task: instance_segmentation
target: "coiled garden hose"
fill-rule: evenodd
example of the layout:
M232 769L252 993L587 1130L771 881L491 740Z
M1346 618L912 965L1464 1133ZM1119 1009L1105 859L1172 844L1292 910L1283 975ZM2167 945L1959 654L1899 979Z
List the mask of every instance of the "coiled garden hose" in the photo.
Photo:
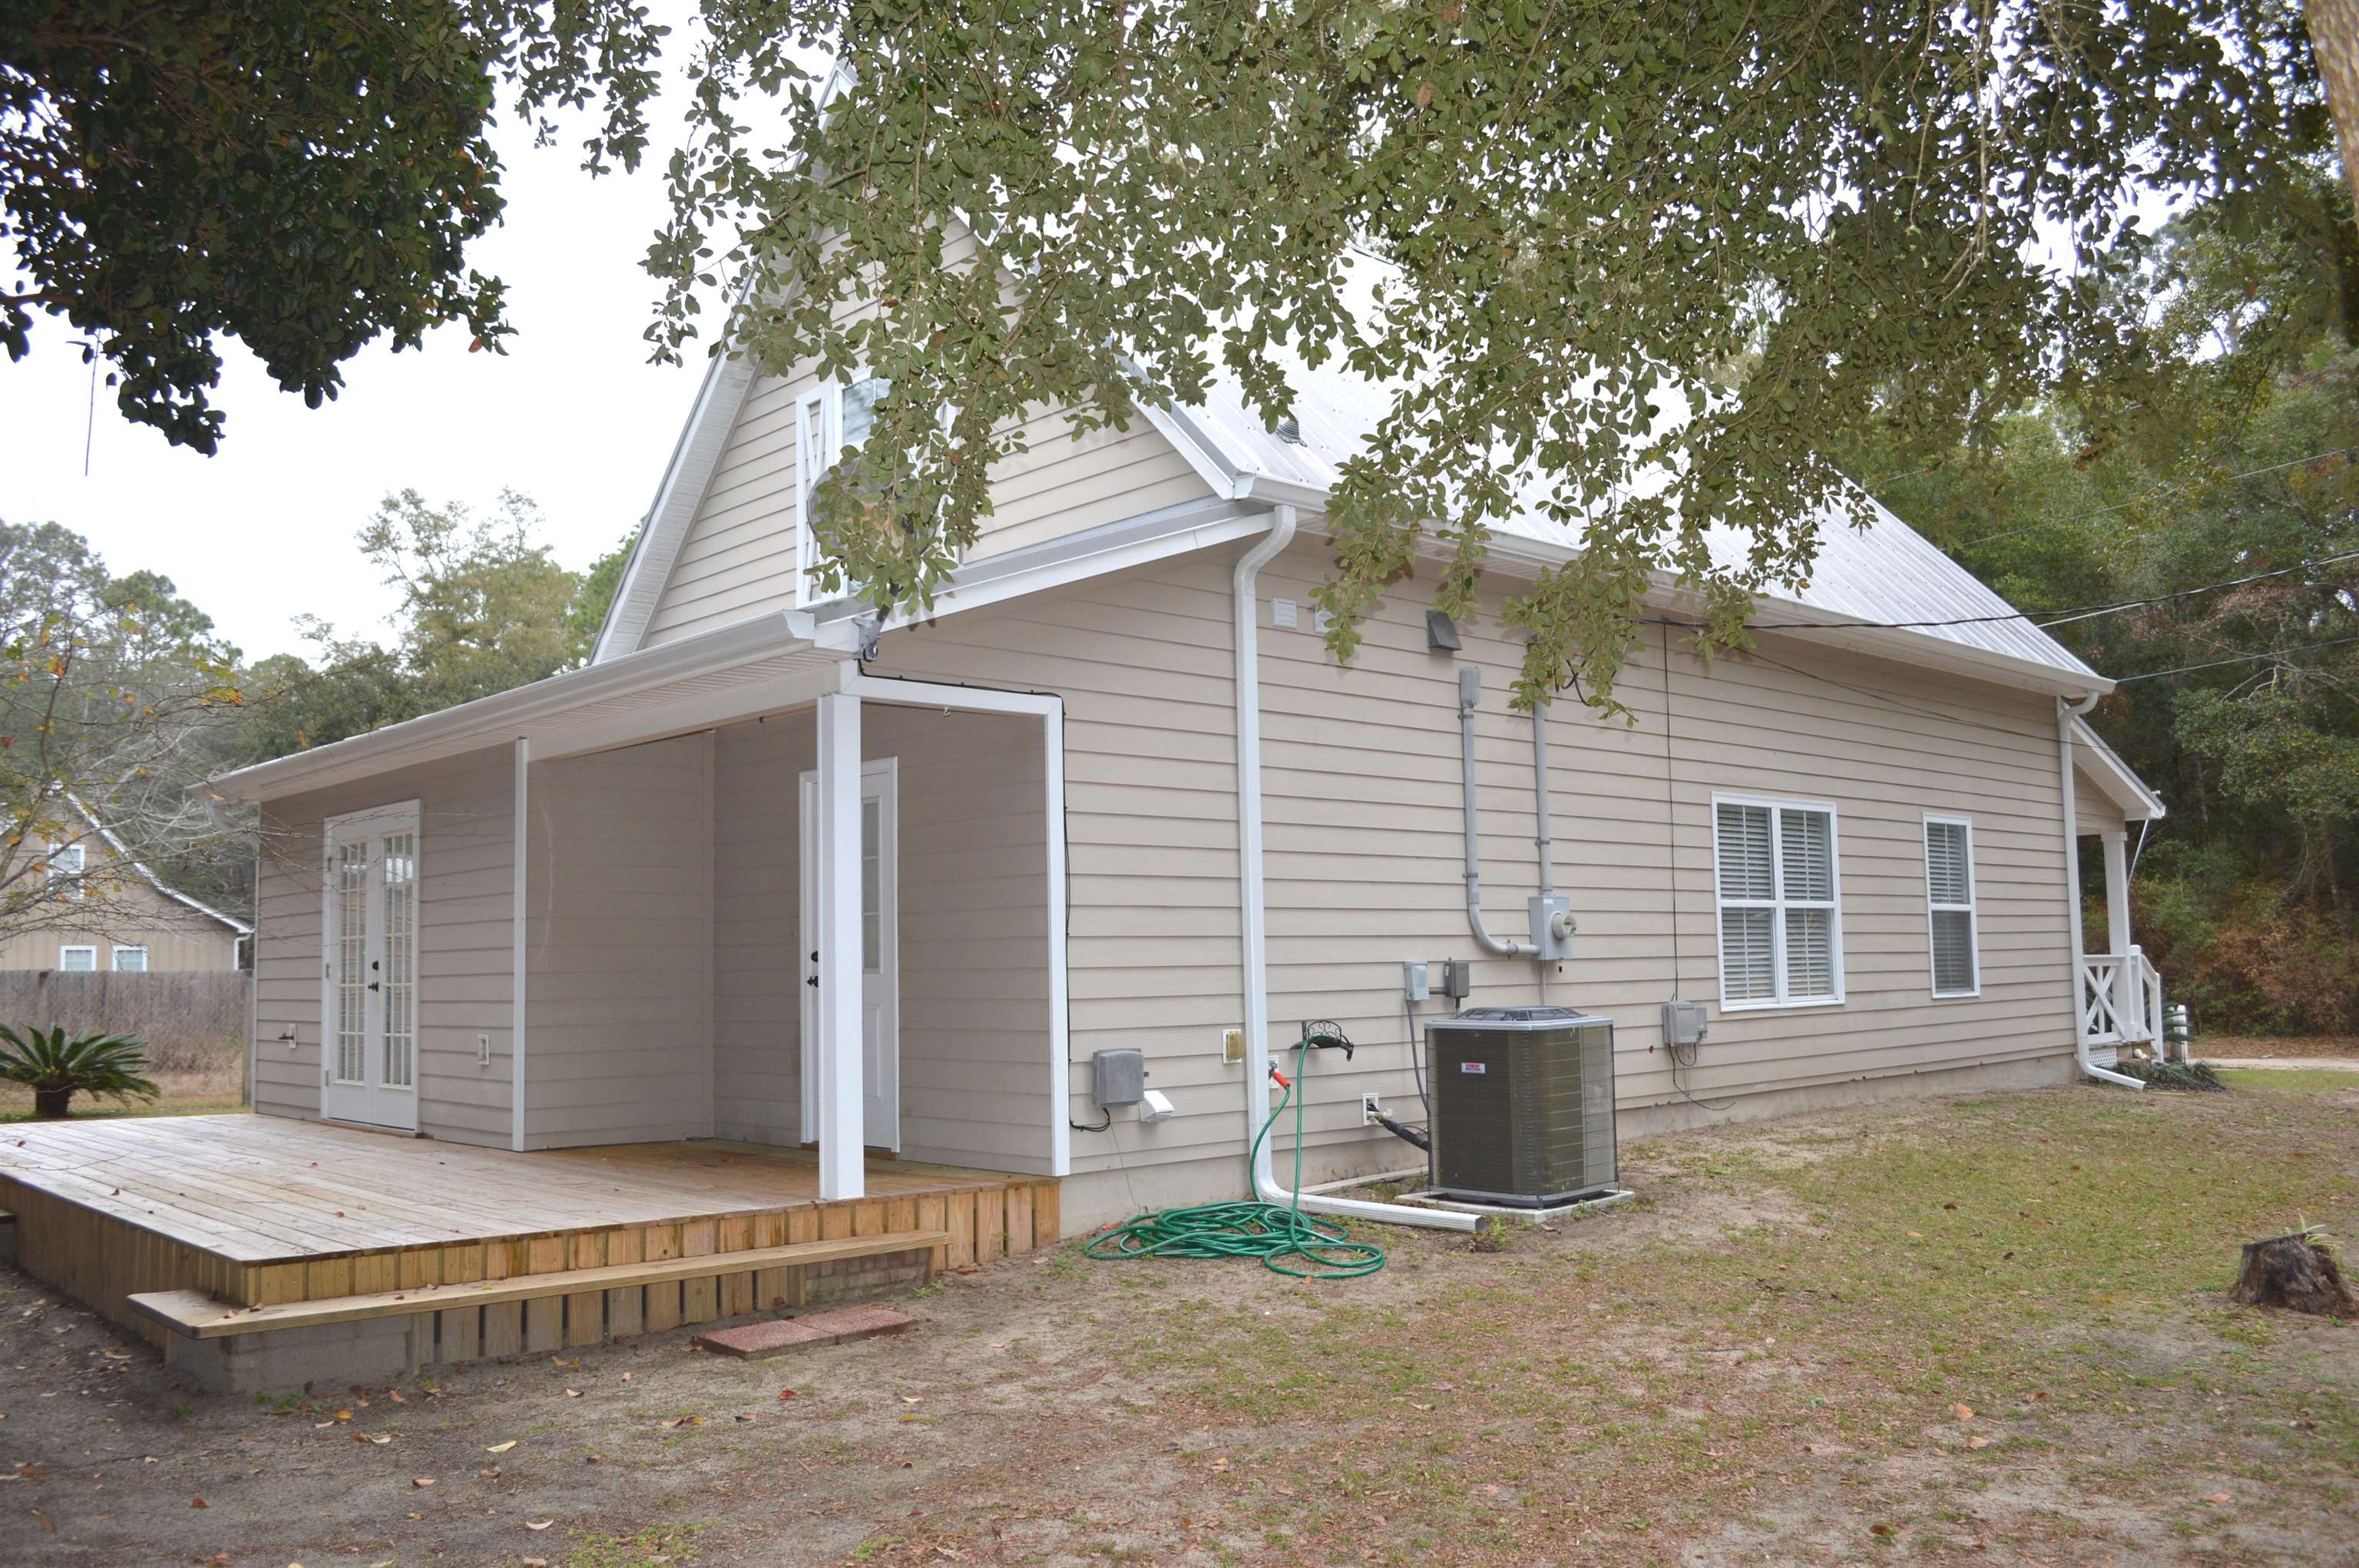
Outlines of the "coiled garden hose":
M1382 1269L1386 1257L1380 1246L1352 1240L1343 1224L1303 1215L1299 1208L1303 1137L1302 1104L1294 1085L1272 1067L1271 1075L1281 1086L1283 1097L1258 1131L1248 1155L1249 1180L1264 1139L1290 1103L1296 1107L1293 1201L1285 1205L1253 1200L1169 1209L1149 1214L1094 1237L1084 1248L1084 1256L1103 1260L1145 1258L1255 1258L1273 1271L1294 1278L1332 1279L1358 1278ZM1297 1080L1301 1077L1308 1050L1321 1040L1308 1034L1298 1046ZM1288 1266L1288 1259L1299 1259L1305 1267Z

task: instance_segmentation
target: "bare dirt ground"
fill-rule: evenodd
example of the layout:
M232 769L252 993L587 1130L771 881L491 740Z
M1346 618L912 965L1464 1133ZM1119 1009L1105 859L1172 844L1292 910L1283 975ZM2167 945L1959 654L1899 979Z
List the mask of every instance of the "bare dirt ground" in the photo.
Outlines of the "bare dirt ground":
M439 1370L397 1389L327 1388L277 1404L207 1400L178 1388L147 1349L9 1270L0 1283L0 1562L53 1564L484 1564L1158 1563L2359 1563L2359 1327L2235 1310L2223 1298L2239 1242L2305 1220L2359 1236L2359 1082L2144 1095L2092 1088L1938 1102L1671 1136L1631 1150L1625 1170L1642 1201L1475 1254L1461 1239L1384 1230L1389 1267L1353 1283L1293 1282L1246 1263L1091 1263L1069 1247L997 1265L924 1295L912 1334L749 1365L692 1354L684 1333L549 1359Z

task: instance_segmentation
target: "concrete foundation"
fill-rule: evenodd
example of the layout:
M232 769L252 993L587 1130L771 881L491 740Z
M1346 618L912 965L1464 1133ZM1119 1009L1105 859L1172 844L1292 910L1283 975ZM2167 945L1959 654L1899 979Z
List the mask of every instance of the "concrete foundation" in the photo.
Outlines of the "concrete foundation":
M166 1362L211 1394L246 1395L290 1392L314 1382L386 1384L413 1377L432 1358L434 1323L432 1314L421 1313L201 1339L174 1334L166 1346Z

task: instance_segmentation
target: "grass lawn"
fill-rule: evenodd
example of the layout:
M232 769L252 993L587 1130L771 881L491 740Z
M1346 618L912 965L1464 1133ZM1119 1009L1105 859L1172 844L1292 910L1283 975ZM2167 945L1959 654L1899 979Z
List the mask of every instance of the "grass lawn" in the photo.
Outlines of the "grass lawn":
M161 1092L158 1100L97 1100L77 1094L71 1105L71 1118L202 1115L243 1111L244 1065L241 1059L210 1067L173 1071L158 1070L149 1074ZM26 1120L32 1116L32 1092L14 1083L0 1083L0 1124Z
M273 1406L198 1405L102 1327L15 1276L0 1295L0 1354L21 1369L0 1402L0 1471L29 1465L0 1559L75 1563L134 1561L545 1563L616 1568L655 1563L1051 1562L2351 1563L2359 1536L2359 1326L2258 1313L2225 1301L2240 1242L2308 1222L2359 1236L2359 1076L2274 1071L2224 1095L2069 1089L1915 1104L1669 1136L1627 1151L1639 1202L1473 1254L1462 1238L1383 1230L1389 1267L1349 1284L1295 1283L1247 1264L1087 1262L1071 1247L1002 1263L926 1293L914 1334L749 1366L689 1355L681 1334L516 1364L444 1370L400 1391L326 1389Z

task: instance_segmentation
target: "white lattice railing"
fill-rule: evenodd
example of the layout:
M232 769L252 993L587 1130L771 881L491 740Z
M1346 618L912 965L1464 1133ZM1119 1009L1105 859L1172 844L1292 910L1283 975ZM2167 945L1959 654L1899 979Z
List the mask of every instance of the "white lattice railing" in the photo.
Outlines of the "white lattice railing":
M2133 945L2126 954L2088 954L2082 959L2080 1006L2085 1033L2092 1045L2148 1044L2159 1048L2163 1037L2164 1017L2160 977L2139 947Z

